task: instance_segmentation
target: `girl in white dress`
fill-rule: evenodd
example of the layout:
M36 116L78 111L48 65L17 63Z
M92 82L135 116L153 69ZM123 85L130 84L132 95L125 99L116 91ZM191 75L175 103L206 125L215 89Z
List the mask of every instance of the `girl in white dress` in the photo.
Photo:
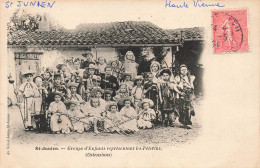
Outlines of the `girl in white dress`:
M123 97L125 98L121 98L118 102L118 104L123 105L125 106L120 110L120 114L122 117L122 119L123 121L125 123L119 126L127 133L133 133L139 131L138 127L137 126L137 114L135 110L131 105L131 97Z
M140 116L137 122L138 128L144 129L148 128L152 128L153 126L152 121L155 120L156 116L156 114L154 110L150 108L153 106L153 101L149 99L143 99L138 105L138 106L143 109L141 110L139 116L140 114Z
M79 110L78 111L77 105L78 107L78 102L74 101L70 101L66 102L66 103L68 107L69 106L68 112L68 116L70 120L74 131L78 132L79 133L83 133L84 131L84 122L80 121L86 116Z
M62 95L62 93L58 92L56 92L54 93L55 97L54 96L55 101L50 104L48 112L48 116L50 117L50 127L52 132L57 133L61 133L59 132L66 133L70 133L70 130L72 127L71 123L68 117L68 115L65 104L61 101Z
M93 98L97 98L99 100L100 106L99 104L100 109L102 112L105 111L105 106L106 108L107 102L102 98L104 91L104 90L100 88L94 88L91 92L91 97Z
M98 121L102 121L101 114L103 112L100 107L100 102L98 98L91 98L88 105L88 103L86 103L82 108L82 110L86 118L81 120L84 122L84 126L86 131L89 130L90 126L93 126L94 128L94 132L95 134L99 134L98 128L97 127L97 123Z
M130 73L132 76L133 79L136 75L137 77L137 69L139 65L139 63L138 65L135 61L135 57L133 52L131 51L127 51L125 57L125 61L123 66L125 73Z
M105 132L109 132L111 133L115 132L120 133L120 130L118 126L116 125L118 124L122 121L121 117L117 109L117 104L116 102L113 102L109 103L106 107L106 111L107 109L106 113L103 114L104 118L104 128Z

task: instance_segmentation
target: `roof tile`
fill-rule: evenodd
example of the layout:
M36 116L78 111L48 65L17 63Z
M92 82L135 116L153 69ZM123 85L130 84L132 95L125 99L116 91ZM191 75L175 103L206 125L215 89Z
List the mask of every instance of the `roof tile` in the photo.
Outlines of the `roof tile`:
M47 32L39 31L31 32L17 31L8 35L8 45L24 45L28 44L39 45L72 45L87 44L91 45L93 44L97 45L102 44L156 44L161 44L178 43L173 39L177 37L171 35L166 31L153 24L149 22L137 21L129 21L125 22L100 23L96 24L82 24L77 27L73 30L54 30Z

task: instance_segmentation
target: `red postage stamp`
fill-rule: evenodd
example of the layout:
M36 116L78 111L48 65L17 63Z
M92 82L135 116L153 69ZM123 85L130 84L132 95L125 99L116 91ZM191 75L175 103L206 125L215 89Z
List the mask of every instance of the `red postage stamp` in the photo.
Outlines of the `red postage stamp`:
M214 11L212 12L213 18L213 26L214 48L214 53L238 52L246 52L249 50L248 43L248 39L247 18L247 10L229 10L225 11Z

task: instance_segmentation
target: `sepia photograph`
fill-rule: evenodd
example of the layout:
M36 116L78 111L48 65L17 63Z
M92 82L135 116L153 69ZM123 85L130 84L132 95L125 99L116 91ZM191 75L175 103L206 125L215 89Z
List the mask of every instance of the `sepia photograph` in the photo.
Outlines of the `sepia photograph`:
M122 141L135 141L139 143L177 145L191 141L199 135L201 125L199 121L199 109L204 97L202 81L204 68L200 62L200 58L204 45L204 27L163 29L149 21L118 21L106 23L81 23L73 29L65 28L47 14L30 13L26 10L18 9L13 14L8 23L8 56L9 60L8 91L8 110L14 142L24 144L35 142L47 143L65 138L56 134L71 134L65 139L84 143L86 135L89 141L95 141L99 139L104 143L108 142L115 138Z

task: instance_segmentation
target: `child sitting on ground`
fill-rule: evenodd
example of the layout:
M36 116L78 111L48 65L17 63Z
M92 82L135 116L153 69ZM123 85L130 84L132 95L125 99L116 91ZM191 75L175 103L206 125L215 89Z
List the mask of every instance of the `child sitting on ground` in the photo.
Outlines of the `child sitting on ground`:
M119 124L121 121L121 117L117 109L117 104L116 102L113 102L109 103L106 107L106 111L107 112L103 113L104 121L104 128L105 132L109 132L111 133L115 132L120 133L120 130L118 126L116 125Z
M55 133L59 134L60 132L65 133L65 134L70 133L70 128L72 128L71 123L68 117L67 116L67 112L65 104L61 101L62 95L63 94L59 92L55 92L54 95L54 97L55 101L50 104L48 112L48 116L50 117L50 127L52 132Z
M90 101L90 106L85 105L85 106L82 107L82 111L85 113L83 114L87 117L84 119L84 123L87 123L83 126L85 126L85 130L89 130L89 126L93 126L94 128L94 132L95 134L99 134L99 132L97 126L98 121L101 121L101 113L102 111L100 107L100 102L98 98L91 98Z
M73 130L79 133L83 133L84 131L84 122L83 122L80 120L86 116L82 113L82 112L78 110L77 105L78 107L78 102L74 101L69 101L66 103L69 108L68 111L68 116L71 122Z
M142 109L139 114L140 116L137 122L138 128L146 129L147 128L152 128L153 126L152 122L154 121L156 116L155 111L151 108L153 105L153 101L149 99L143 99L139 104L138 102L138 106Z
M135 109L131 106L132 102L131 101L131 97L124 97L119 100L118 103L119 104L123 106L125 106L120 110L120 114L122 117L122 119L124 123L120 127L127 133L133 133L139 131L138 127L137 126L137 115Z

